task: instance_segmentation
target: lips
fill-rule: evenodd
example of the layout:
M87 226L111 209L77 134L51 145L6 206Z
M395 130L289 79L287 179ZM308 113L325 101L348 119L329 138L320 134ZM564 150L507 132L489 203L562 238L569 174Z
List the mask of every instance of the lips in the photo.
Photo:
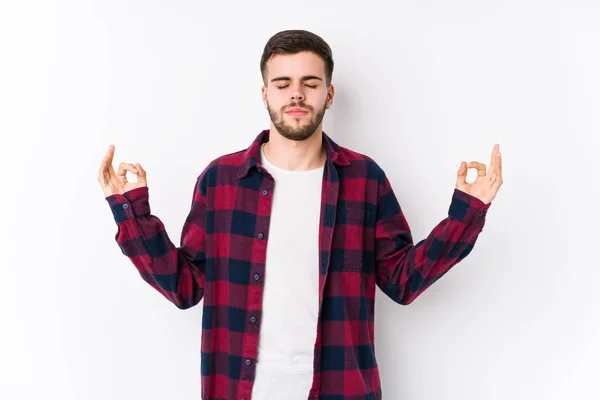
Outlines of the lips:
M288 114L291 115L304 115L308 114L308 111L300 108L292 108L285 112Z

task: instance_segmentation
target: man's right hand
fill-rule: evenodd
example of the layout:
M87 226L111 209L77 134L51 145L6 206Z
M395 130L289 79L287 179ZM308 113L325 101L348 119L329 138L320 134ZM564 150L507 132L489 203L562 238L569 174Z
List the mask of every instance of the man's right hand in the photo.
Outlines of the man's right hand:
M114 145L111 145L101 164L99 171L98 180L105 196L106 197L116 194L122 194L133 189L147 186L146 172L139 163L134 164L128 163L121 163L116 174L112 165L115 148ZM137 175L137 182L127 182L127 178L126 175L127 171Z

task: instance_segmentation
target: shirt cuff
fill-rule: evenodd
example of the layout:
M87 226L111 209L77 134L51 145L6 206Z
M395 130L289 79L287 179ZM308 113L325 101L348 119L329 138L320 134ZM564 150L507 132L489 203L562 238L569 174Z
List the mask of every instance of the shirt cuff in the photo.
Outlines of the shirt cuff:
M449 209L448 214L451 218L466 223L471 223L477 220L485 220L487 212L492 203L485 204L483 201L460 190L455 188Z
M114 218L117 223L130 219L146 216L150 214L149 195L148 186L136 188L121 194L117 194L111 195L105 198L110 206Z

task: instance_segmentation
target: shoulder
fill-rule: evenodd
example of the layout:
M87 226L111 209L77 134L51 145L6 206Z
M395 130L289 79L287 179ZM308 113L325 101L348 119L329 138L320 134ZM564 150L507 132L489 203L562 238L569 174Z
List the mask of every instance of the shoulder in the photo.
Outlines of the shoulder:
M348 176L361 177L382 183L385 178L385 171L373 157L339 145L339 151L341 154L342 158L348 160L348 165L340 170L344 170L344 175Z
M197 183L201 192L205 195L208 188L216 186L219 184L224 184L236 176L245 159L245 153L247 149L244 149L222 155L210 161L197 177Z

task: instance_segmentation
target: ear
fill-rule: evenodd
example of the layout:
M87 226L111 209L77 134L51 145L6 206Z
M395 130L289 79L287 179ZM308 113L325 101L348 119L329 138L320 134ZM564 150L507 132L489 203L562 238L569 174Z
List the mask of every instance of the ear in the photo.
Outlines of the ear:
M326 102L326 107L327 109L330 108L333 102L335 91L333 85L330 85L328 91Z
M267 105L267 90L265 86L262 86L261 92L261 96L262 98L263 104L266 110L268 108Z

